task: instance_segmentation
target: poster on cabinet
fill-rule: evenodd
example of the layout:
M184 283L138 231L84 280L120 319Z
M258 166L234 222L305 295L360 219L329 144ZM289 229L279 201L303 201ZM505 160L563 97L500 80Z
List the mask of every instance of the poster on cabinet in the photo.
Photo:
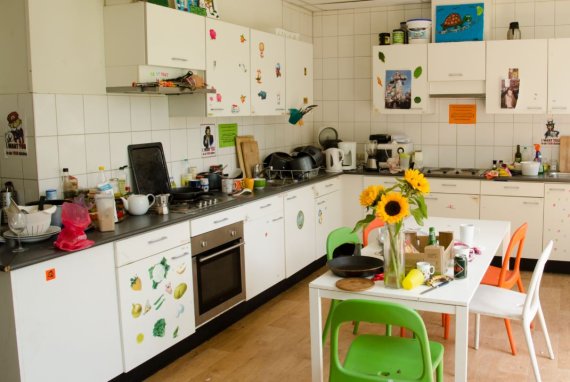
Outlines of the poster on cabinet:
M216 155L216 140L213 134L214 129L216 124L201 124L201 131L203 132L202 151L202 157L208 157Z
M4 133L5 139L5 157L14 156L27 156L27 152L26 133L25 128L19 113L17 111L13 111L7 114L7 125Z
M411 70L386 70L385 104L385 109L411 109Z
M515 109L518 100L520 85L519 72L519 68L509 68L508 75L508 79L501 79L501 109Z

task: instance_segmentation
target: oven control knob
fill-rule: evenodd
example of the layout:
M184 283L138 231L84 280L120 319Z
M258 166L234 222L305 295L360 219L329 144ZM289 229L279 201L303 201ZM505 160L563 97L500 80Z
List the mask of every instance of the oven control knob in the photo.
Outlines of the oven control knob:
M213 200L209 200L208 203L208 205L211 205L209 206L213 205Z
M235 237L237 233L235 230L231 230L230 232L230 236L233 237Z
M201 247L204 248L208 246L207 241L202 241L201 243Z
M218 201L216 197L214 200L213 198L213 204L217 204Z
M199 208L203 208L204 206L204 202L202 201L200 201L198 205Z

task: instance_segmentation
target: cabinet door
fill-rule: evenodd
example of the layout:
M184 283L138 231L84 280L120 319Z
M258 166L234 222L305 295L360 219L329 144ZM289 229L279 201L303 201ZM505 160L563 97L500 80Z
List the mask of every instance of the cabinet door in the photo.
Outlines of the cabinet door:
M283 37L255 30L251 30L250 38L251 68L250 79L251 77L251 115L281 115L286 113L285 104L285 38Z
M501 114L542 114L546 113L547 97L547 40L536 39L538 40L517 40L487 41L486 90L486 112ZM515 101L508 101L505 96L505 88L510 88L514 89ZM515 106L514 108L507 108L507 101ZM518 69L518 73L515 71L510 69Z
M341 193L337 191L318 198L315 201L316 228L315 239L315 259L318 259L326 254L326 241L329 233L333 230L342 226ZM354 226L355 221L351 227Z
M396 177L392 176L364 176L363 183L363 189L368 187L372 185L380 185L386 188L394 186L397 182Z
M208 116L239 116L250 115L250 75L249 28L209 18L206 21L206 73L208 86L216 90L216 94L208 94L207 103Z
M192 261L190 250L190 243L152 256L142 260L117 268L117 281L118 285L124 360L125 371L129 371L192 334L195 330L194 305L193 300Z
M513 197L482 195L481 200L480 219L505 220L511 222L511 230L514 232L518 227L524 223L528 223L528 229L522 257L537 259L542 251L543 213L544 200L541 198Z
M428 216L433 217L448 217L455 218L478 219L480 206L479 203L480 199L479 195L448 194L440 193L430 193L424 197L428 210Z
M297 109L303 106L311 105L313 102L313 45L308 43L290 39L286 39L286 46L285 50L286 54L286 101L287 109L293 108Z
M79 252L69 254L11 272L14 309L18 346L18 354L21 377L21 381L98 381L109 380L122 373L123 369L121 350L114 258L112 244L106 244Z
M341 176L342 216L342 225L352 227L356 224L356 222L364 217L365 210L360 204L359 200L360 194L363 189L363 176L359 175L350 175L346 174Z
M205 70L205 24L204 17L152 4L146 2L146 32L147 64L150 65Z
M429 105L427 71L427 44L409 45L400 44L387 46L374 46L372 53L372 74L373 104L374 110L381 113L396 114L414 114L425 113L429 111Z
M268 289L285 278L285 251L284 228L284 217L282 207L279 211L275 211L269 214L246 221L244 225L245 253L246 297L247 301L260 293Z
M545 184L544 215L543 248L550 240L554 240L554 245L553 252L551 256L551 260L570 261L570 232L565 228L568 223L568 217L570 214L570 185L560 184Z
M568 69L568 63L570 60L570 38L562 38L558 39L548 39L548 114L570 114L570 95L568 91L568 85L570 82L570 72Z
M313 193L311 187L305 187L286 193L284 202L285 220L285 245L286 267L286 278L291 276L312 262L315 256L315 202Z

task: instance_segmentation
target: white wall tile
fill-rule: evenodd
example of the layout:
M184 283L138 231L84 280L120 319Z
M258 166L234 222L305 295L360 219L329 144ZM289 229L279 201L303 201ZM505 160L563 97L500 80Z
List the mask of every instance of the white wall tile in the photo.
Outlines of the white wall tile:
M434 145L438 144L439 138L439 128L438 123L422 123L422 131L421 142L422 146L425 145Z
M144 131L151 130L151 114L150 97L144 96L131 96L130 99L131 127L131 131Z
M323 101L322 105L323 113L323 121L337 121L338 119L338 108L339 102L333 101Z
M354 78L365 78L370 80L372 71L371 66L371 61L369 57L354 57Z
M457 145L467 146L470 145L475 145L476 141L475 136L475 125L456 124L457 134Z
M331 58L335 58L339 56L338 50L339 48L339 44L338 37L334 36L335 37L324 37L322 42L323 44L323 49L322 56L324 59Z
M338 35L341 36L345 36L347 35L352 36L355 32L355 15L351 13L349 14L344 14L338 17ZM357 23L358 22L358 18L356 18Z
M513 123L495 123L494 134L494 146L507 146L512 147L513 143Z
M26 179L38 179L38 173L36 145L36 137L27 137L28 153L28 157L22 158L22 162L23 176Z
M370 101L372 100L370 84L370 79L354 79L354 99L359 101L366 100L370 107L372 106Z
M338 37L338 57L346 57L353 58L354 56L354 38L351 34L350 36L342 36Z
M313 58L322 58L323 56L323 38L321 37L314 37L313 40Z
M535 28L535 37L536 39L555 38L555 27L553 26L538 26L536 27Z
M439 149L438 158L438 162L440 167L450 167L454 168L457 167L457 155L456 146L441 146L440 144Z
M516 21L515 10L515 3L508 3L506 4L496 4L495 7L495 24L494 24L496 28L500 27L507 28L509 27L510 22Z
M354 59L355 58L352 57L348 58L339 58L338 61L338 78L341 79L347 79L354 78Z
M327 59L323 59L323 74L322 78L325 79L336 79L338 76L338 59L336 58L329 58Z
M326 15L322 17L322 35L325 36L337 36L338 34L338 16L336 15Z
M518 2L515 6L515 20L518 21L520 26L526 27L535 25L535 4L531 2Z
M59 169L67 167L71 175L80 174L84 174L86 171L86 135L66 135L66 136L57 136L59 159Z
M85 130L84 124L83 101L83 96L79 95L68 95L58 94L56 96L57 130L59 135L84 134Z
M131 131L131 129L130 96L120 96L113 95L108 97L109 123L109 132L126 132Z
M60 173L57 136L49 136L45 137L36 137L36 149L38 173L38 179L54 178L59 177ZM74 163L69 163L70 173L77 173L75 172L71 172L73 169Z
M476 136L476 146L492 146L494 143L494 125L489 123L478 123L475 130Z
M86 134L86 173L93 173L97 172L99 166L103 166L107 169L111 169L110 160L110 137L109 133L103 133L99 134Z
M167 130L169 126L168 117L168 102L166 96L159 96L150 98L151 108L151 122L152 130Z
M457 146L457 161L456 166L459 168L476 168L476 161L475 157L476 146Z
M424 167L435 167L439 166L439 153L438 146L436 145L430 145L422 144L423 160Z
M8 158L3 158L2 163L2 178L19 179L23 179L23 169L22 158L18 157L6 157Z
M358 35L362 34L366 34L367 35L371 33L371 23L370 14L368 13L357 13L355 15L354 34ZM342 22L342 17L340 21Z
M493 158L497 160L498 161L502 160L505 163L510 163L514 160L513 156L512 147L507 147L495 146L494 149L493 154Z
M321 58L317 58L313 59L313 77L316 81L323 78L323 59Z
M132 144L138 144L149 143L153 140L152 139L151 131L146 131L142 132L132 132L131 134L131 138Z
M555 1L544 1L542 2L534 2L534 16L535 26L554 26L555 22Z
M187 132L185 128L181 130L170 130L170 135L171 157L171 161L178 161L183 160L188 158L187 143Z
M338 81L339 87L339 95L338 99L341 100L346 100L351 101L355 99L355 81L351 79L341 79ZM335 80L330 80L333 81Z
M55 95L51 94L33 94L34 121L35 127L35 136L50 136L57 135L57 122L55 100Z
M163 147L165 158L167 162L171 162L171 152L170 139L170 135L168 130L163 130L165 131L152 131L151 134L152 138L152 142L161 142Z
M19 202L27 203L38 200L40 195L39 190L39 184L37 180L32 180L24 179L23 184L24 185L23 192L24 196L24 200L22 200ZM45 191L41 193L45 195ZM57 187L50 187L53 188L57 189Z
M26 137L35 136L34 112L33 109L33 98L31 93L24 94L18 94L17 99L18 109L20 114L20 118L25 127L26 131Z
M556 26L565 25L569 24L570 16L570 2L568 1L556 1L555 4L555 24Z
M366 122L364 121L370 122L371 118L371 103L368 101L355 101L354 104L354 113L355 121L360 122Z
M105 133L109 131L109 122L108 103L107 96L103 95L86 95L83 97L84 107L85 131L86 134Z
M339 105L339 121L342 122L352 122L355 120L354 117L354 102L346 101L344 102L340 102Z
M387 32L391 33L394 29L398 29L400 26L400 22L405 21L406 21L405 14L404 10L400 8L401 9L395 10L389 10L387 13Z
M370 57L372 49L371 39L370 35L356 35L354 39L354 53L356 57Z
M315 15L313 18L313 37L321 37L322 35L322 16L320 15Z
M375 34L384 33L392 33L387 28L387 16L386 12L373 12L370 14L371 20L371 33ZM376 40L375 44L379 43L379 40Z
M528 145L532 144L532 137L533 127L532 123L515 123L513 130L513 144Z
M339 98L339 82L336 80L324 80L322 81L323 89L322 88L323 95L323 100L338 100Z
M110 169L105 168L108 170L116 169L122 166L129 164L128 157L128 151L127 147L132 143L132 133L128 132L124 132L120 133L110 133Z

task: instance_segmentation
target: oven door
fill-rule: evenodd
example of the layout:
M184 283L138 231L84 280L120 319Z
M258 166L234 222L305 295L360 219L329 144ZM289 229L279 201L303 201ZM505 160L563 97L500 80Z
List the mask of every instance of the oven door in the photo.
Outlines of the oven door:
M193 257L195 319L197 327L206 322L237 304L245 300L244 253L243 247L245 242L240 238Z

